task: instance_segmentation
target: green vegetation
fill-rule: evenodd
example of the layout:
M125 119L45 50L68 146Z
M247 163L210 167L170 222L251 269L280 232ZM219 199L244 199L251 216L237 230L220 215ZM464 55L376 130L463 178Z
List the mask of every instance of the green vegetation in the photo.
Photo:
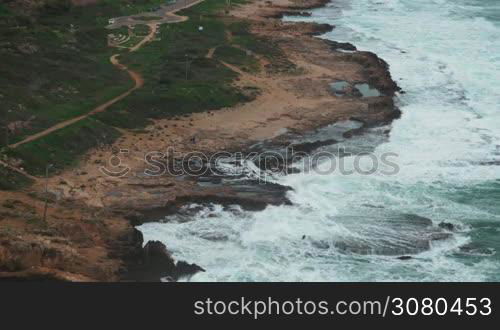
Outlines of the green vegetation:
M214 55L215 59L221 60L227 63L238 66L244 71L251 72L255 72L259 70L259 66L258 62L255 57L248 53L248 52L236 47L224 45L217 48Z
M91 148L112 143L120 135L118 131L105 125L97 120L88 118L48 135L33 142L22 145L15 149L7 150L6 154L10 157L21 159L25 162L23 165L26 171L35 175L45 175L46 164L53 164L52 173L56 173L66 167L71 166L76 164L80 156Z
M179 15L188 16L192 18L197 15L212 16L219 13L223 12L227 5L227 0L206 0L196 5L182 10L178 12ZM247 0L231 0L231 4L234 5L244 4ZM183 1L179 0L177 1Z
M0 166L0 190L16 190L21 189L28 186L32 184L32 180L24 176L1 165Z
M142 12L165 2L161 0L103 0L92 6L72 7L69 0L44 0L37 11L11 10L4 4L0 4L0 60L0 127L3 132L9 123L13 129L7 140L4 134L0 134L0 146L19 141L29 135L47 128L57 123L90 111L96 106L132 87L133 83L127 74L110 65L109 58L117 50L107 46L107 36L110 31L105 28L108 23L109 18ZM139 29L144 32L145 27Z
M131 36L129 40L125 42L118 45L118 46L128 48L132 47L142 40L143 38L143 36ZM123 51L127 52L128 51L127 49L123 49ZM119 50L118 51L119 53Z
M146 25L142 25L143 24L139 25L135 25L133 30L135 35L140 36L146 36L149 32L149 27Z
M154 119L228 107L247 100L250 96L232 83L238 75L219 61L229 63L249 72L256 72L259 67L255 54L268 58L272 65L284 64L280 60L284 57L279 48L267 40L257 38L250 33L246 24L220 14L226 6L226 0L207 0L193 7L183 10L178 14L189 16L189 20L181 23L162 25L157 36L159 40L146 45L136 52L131 53L107 46L107 35L110 31L105 29L109 18L140 13L165 2L161 0L102 0L98 4L79 8L65 6L65 0L54 0L51 5L44 8L44 14L34 18L17 14L0 21L0 98L0 128L16 122L14 134L3 134L6 130L0 131L0 146L18 141L27 136L64 120L89 112L96 106L132 87L132 82L125 72L118 70L109 63L109 56L120 51L122 63L143 75L146 85L104 112L14 149L6 149L5 155L21 160L26 171L34 175L43 175L47 164L55 164L52 174L77 163L79 157L88 150L99 145L112 143L120 134L114 127L128 128L138 131ZM134 30L135 36L145 36L149 31L146 25L138 25ZM115 34L128 34L126 27L111 32ZM134 45L139 39L134 37L124 45ZM0 190L8 186L1 175ZM206 57L210 49L215 49L213 58ZM233 5L246 0L232 0ZM0 13L7 12L0 6Z
M7 8L5 4L0 3L0 17L4 16L8 16L10 13L9 9Z
M162 0L100 0L95 7L104 8L108 10L111 9L115 14L109 15L109 17L116 17L121 16L132 15L141 13L148 12L152 9L157 7L166 3L168 1ZM118 11L121 14L116 14Z
M232 42L242 48L262 56L268 60L270 64L270 68L267 69L272 72L280 72L284 71L291 73L297 70L296 66L288 59L281 48L274 42L266 38L255 36L249 32L249 26L247 22L240 21L230 24L228 28L232 35Z
M31 10L10 9L4 3L0 4L0 96L0 147L19 141L29 135L47 128L59 122L88 112L97 106L128 89L134 85L126 72L118 70L110 64L109 57L118 50L107 47L107 34L111 32L105 28L110 17L136 13L163 2L158 0L104 0L94 6L72 7L69 0L45 0L43 5ZM13 150L4 149L3 153L22 160L24 169L35 175L42 174L47 163L54 163L57 170L75 164L79 155L100 143L111 143L118 135L117 131L94 119L90 119ZM15 172L2 168L0 175L0 190L20 188L30 183L30 180ZM145 31L145 27L141 27L139 31Z
M227 56L229 52L237 53L238 57L229 62L255 69L255 58L240 50L228 46L230 42L227 38L227 24L223 18L206 15L201 17L197 14L190 16L189 20L178 24L162 25L158 36L160 40L147 45L137 52L123 54L121 60L128 67L141 73L145 79L145 86L128 97L97 116L102 121L110 125L125 128L134 128L141 127L147 124L151 118L163 118L195 112L217 109L234 105L249 99L232 85L232 81L236 78L237 74L227 68L215 58L205 58L211 48L220 47L226 47L229 51L221 53ZM207 3L219 4L225 2L221 0L208 0ZM199 31L199 26L203 26L203 31Z
M28 135L42 130L59 122L88 112L98 105L130 88L132 84L127 74L110 65L109 61L112 51L107 45L107 31L101 26L96 25L95 13L77 8L59 14L45 14L36 19L30 16L12 16L0 23L0 60L2 64L0 68L0 127L11 126L8 142L12 143L21 140ZM7 143L3 134L1 144ZM50 8L49 13L56 9Z

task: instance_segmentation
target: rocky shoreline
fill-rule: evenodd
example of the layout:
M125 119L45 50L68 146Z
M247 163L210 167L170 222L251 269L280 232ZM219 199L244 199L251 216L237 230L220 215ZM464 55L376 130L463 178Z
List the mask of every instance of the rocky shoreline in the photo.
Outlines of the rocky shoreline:
M302 1L281 0L272 2L253 1L230 12L235 20L250 21L251 33L268 38L284 51L287 57L275 64L262 60L266 73L258 79L242 72L239 83L251 83L266 87L265 92L254 101L237 108L160 121L153 126L171 128L171 135L180 153L199 152L210 154L223 151L236 151L245 153L278 149L293 142L297 148L306 153L336 141L295 141L299 137L336 122L354 119L361 127L343 132L345 139L362 133L364 129L384 125L399 117L400 113L392 101L399 88L391 78L388 65L374 53L357 51L354 45L330 41L313 37L335 29L330 25L306 23L282 23L281 18L285 15L307 15L306 10L323 6L330 0ZM116 152L112 149L108 151L95 151L79 169L50 180L49 189L53 194L49 217L62 212L70 218L89 219L85 222L74 222L71 229L62 230L61 220L45 224L41 230L48 231L43 238L36 236L30 241L28 237L0 236L0 257L10 262L0 268L0 278L22 280L45 279L79 281L158 281L162 278L175 280L204 270L188 261L175 261L161 242L144 242L142 234L133 227L148 221L155 221L180 210L185 205L195 202L201 204L217 203L226 206L236 204L247 210L261 210L268 205L291 204L285 195L290 188L272 184L261 184L253 180L241 181L222 176L174 177L170 176L144 177L143 154L126 156L135 172L128 178L109 178L100 176L97 169L98 161ZM43 206L39 197L12 193L13 209L0 210L0 212L20 212L33 203L39 212ZM151 146L131 134L117 143L120 148L151 150ZM381 96L365 98L354 92L354 86L361 83L368 84L380 92ZM342 97L335 96L330 84L336 81L349 81L349 87ZM214 129L215 121L233 125L224 131ZM266 124L256 124L256 130L249 126L262 116ZM276 103L275 113L269 115L268 106ZM178 160L164 160L165 167ZM153 143L157 150L167 149ZM234 121L241 115L240 123ZM197 139L203 142L192 143Z
M254 211L261 211L268 205L292 205L285 194L292 188L269 183L264 184L256 180L239 181L238 187L234 187L227 181L221 185L219 176L201 178L197 177L196 182L211 182L222 190L217 192L205 194L197 194L193 192L187 196L180 196L162 206L143 210L136 210L126 216L135 226L146 222L157 221L169 215L183 213L183 207L192 203L202 206L214 203L227 207L234 205L240 206L243 210ZM353 116L348 119L361 122L361 127L343 132L344 138L350 138L355 135L359 135L369 128L386 125L399 117L401 113L394 104L392 99L400 89L390 77L389 65L375 54L370 52L359 52L353 44L318 39L333 51L346 51L354 52L351 60L362 65L367 71L368 78L366 82L380 90L386 97L369 105L369 109L376 111L382 109L385 113L380 116ZM285 16L306 16L311 15L303 10L319 8L330 2L329 0L319 0L292 6L274 7L272 11L262 15L267 19L281 19ZM292 143L292 137L288 134L283 134L274 139L267 140L265 145L257 148L260 154ZM324 145L336 144L335 140L318 141L294 144L294 149L306 153L310 153ZM315 37L331 31L335 28L328 24L309 24L303 33L304 36ZM176 270L167 271L165 276L171 280L175 280L184 276L190 276L199 271L205 271L200 267L193 264L191 268L180 276ZM245 154L255 150L255 146L246 146ZM153 242L157 245L164 247L166 255L168 252L161 242ZM382 75L373 68L384 71ZM254 163L260 167L258 158ZM198 210L194 208L187 211L192 212ZM260 169L268 168L268 163ZM314 127L315 131L323 126ZM306 135L310 130L301 133ZM207 167L210 164L202 164ZM181 261L182 266L185 261Z

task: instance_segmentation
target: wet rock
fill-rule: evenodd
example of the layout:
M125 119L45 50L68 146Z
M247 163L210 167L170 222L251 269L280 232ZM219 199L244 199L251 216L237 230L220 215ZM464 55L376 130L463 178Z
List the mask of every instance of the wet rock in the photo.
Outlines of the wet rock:
M164 244L158 241L149 241L142 249L142 253L136 261L129 265L127 274L123 277L127 280L151 282L158 282L165 278L172 281L176 281L185 276L191 276L201 271L205 270L196 264L190 264L184 261L178 261L177 264Z
M140 281L160 281L162 277L168 276L175 271L175 262L164 244L158 241L149 241L142 249L142 257L139 261L137 267L131 271L129 275L134 279Z
M337 141L333 139L330 139L322 141L320 140L312 142L308 142L300 144L296 144L292 146L294 152L302 152L309 153L323 146L326 146L331 145L337 143Z
M379 255L394 256L404 254L413 254L422 252L430 249L430 240L424 238L422 239L417 239L409 240L401 244L385 240L380 240L375 244L370 244L370 242L355 240L348 240L335 242L334 247L344 253L350 253L362 255Z
M330 248L330 244L327 242L323 240L318 240L320 241L312 241L311 243L313 247L320 249L328 249Z
M361 206L368 207L368 208L381 209L386 208L383 206L381 206L369 204L361 204Z
M228 236L223 234L217 233L203 233L205 234L201 234L200 237L206 240L210 241L219 242L228 241ZM207 217L212 218L210 217L215 217L215 214L211 214Z
M204 192L184 196L180 196L160 207L138 210L126 214L126 218L131 221L134 225L139 225L146 222L157 221L164 218L169 215L180 213L192 212L192 209L183 209L184 206L194 203L201 206L209 206L213 204L219 204L225 207L229 207L233 205L239 205L244 211L260 211L264 209L269 205L291 205L291 201L287 198L286 194L292 188L273 183L254 180L236 180L232 182L223 182L220 187L214 186Z
M341 237L335 239L334 247L341 252L365 255L369 254L393 256L401 256L417 254L431 249L433 242L446 240L452 238L452 233L432 224L433 220L413 214L396 214L384 209L378 209L366 215L355 216L335 217L335 221L344 226L355 234L354 236Z
M270 151L266 151L258 155L254 160L255 165L257 165L261 170L268 171L276 173L282 172L284 169L286 159L284 155Z
M267 15L264 15L264 17L280 19L284 17L285 16L294 16L307 17L311 16L311 13L302 11L285 10L287 11L277 12L273 12Z
M374 53L365 51L358 51L356 52L343 54L347 60L356 62L364 67L365 82L366 82L376 88L385 95L393 97L400 88L391 77L388 64Z
M286 174L296 174L301 172L302 171L298 168L294 167L287 167L285 171L286 171Z
M415 225L426 227L431 226L433 224L431 219L413 214L403 214L402 216L404 221L405 220L408 221L410 224Z
M323 24L314 24L312 31L305 34L307 34L313 36L321 35L325 33L330 32L335 28L335 26L325 23Z
M402 260L409 260L414 258L411 256L406 255L404 256L397 257L397 259Z
M345 42L338 42L329 40L325 40L331 47L332 50L339 50L356 51L357 49L353 44Z
M482 166L499 166L500 164L500 160L496 160L492 161L487 161L476 163Z
M184 261L178 261L176 265L175 271L173 275L178 279L191 276L199 272L205 272L205 269L195 264L190 264Z
M452 234L447 232L436 232L431 234L430 237L431 240L436 241L444 240L448 239L452 237Z
M443 222L442 222L438 224L438 228L439 227L446 230L450 231L454 231L455 229L455 225L451 223Z
M347 139L356 136L363 134L366 129L366 126L364 122L363 121L363 125L361 127L349 130L343 133L342 136ZM357 119L355 120L359 121L361 120Z
M495 249L488 247L486 247L478 243L470 243L459 247L459 251L463 254L474 256L491 256L495 254L496 253Z

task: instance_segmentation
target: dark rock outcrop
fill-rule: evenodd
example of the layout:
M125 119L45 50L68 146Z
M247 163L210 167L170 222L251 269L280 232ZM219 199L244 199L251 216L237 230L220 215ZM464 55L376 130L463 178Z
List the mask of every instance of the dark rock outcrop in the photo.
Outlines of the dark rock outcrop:
M446 230L450 231L454 231L455 229L455 225L451 223L443 222L442 222L438 224L439 227Z
M358 49L353 44L345 42L340 42L328 40L325 40L325 42L329 45L330 45L332 50L340 50L355 51Z
M158 241L149 241L142 249L135 252L137 252L135 260L128 265L128 270L124 275L124 279L127 280L151 282L156 282L164 280L171 281L176 281L184 277L189 277L201 271L206 271L201 267L195 264L190 264L184 261L178 261L177 264L164 244Z
M307 142L299 144L296 144L292 146L294 152L300 152L309 153L321 147L331 145L337 143L337 141L333 139L328 139L322 141L320 140L312 142Z

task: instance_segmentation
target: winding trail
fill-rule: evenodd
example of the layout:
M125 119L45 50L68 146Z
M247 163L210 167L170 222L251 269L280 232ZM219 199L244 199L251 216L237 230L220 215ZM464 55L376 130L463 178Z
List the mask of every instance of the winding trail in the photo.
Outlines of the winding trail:
M110 57L110 62L116 67L121 70L127 71L131 78L134 82L134 86L125 92L102 104L85 114L59 123L47 129L32 135L16 143L9 145L9 148L14 149L21 145L28 143L41 138L56 131L78 122L88 117L104 111L112 105L128 96L134 91L140 88L144 85L144 80L140 74L134 71L129 69L124 65L119 62L118 58L121 54L115 54ZM130 53L138 50L147 43L153 40L154 37L157 30L157 25L153 23L148 24L151 32L146 36L137 44L129 49Z
M209 49L205 57L205 58L210 59L212 58L217 48L218 47L213 47Z
M33 176L27 173L23 170L21 170L21 169L11 165L1 160L0 161L0 165L5 167L22 175L29 178L34 181L37 182L41 179L40 178Z
M14 149L22 145L39 139L65 127L69 126L98 113L103 112L112 105L125 98L133 92L144 85L144 80L140 74L134 71L129 69L124 65L119 62L118 58L121 54L116 54L110 57L110 62L116 67L121 70L127 71L131 78L134 82L134 86L120 95L98 106L87 113L56 124L42 131L27 137L23 140L8 146L9 148ZM160 10L163 17L160 20L150 21L146 23L129 17L123 17L119 19L123 22L125 22L129 25L146 24L150 30L149 34L143 38L140 42L130 48L129 51L134 52L153 40L160 24L169 23L176 23L184 21L189 18L173 14L178 11L196 5L204 0L184 0L186 1L176 3L172 5L163 5ZM20 170L8 165L9 168L14 169L19 173ZM133 16L146 15L151 15L151 13L139 14ZM24 171L20 172L27 175ZM1 162L5 165L8 164Z

